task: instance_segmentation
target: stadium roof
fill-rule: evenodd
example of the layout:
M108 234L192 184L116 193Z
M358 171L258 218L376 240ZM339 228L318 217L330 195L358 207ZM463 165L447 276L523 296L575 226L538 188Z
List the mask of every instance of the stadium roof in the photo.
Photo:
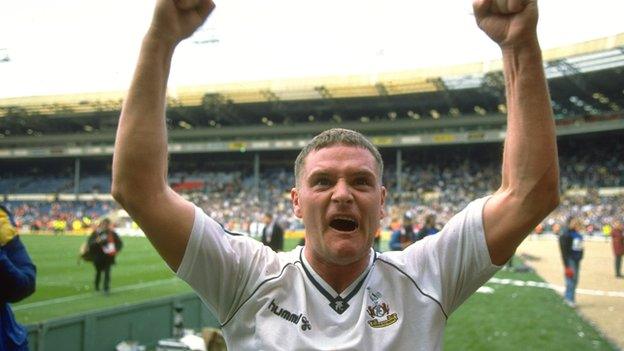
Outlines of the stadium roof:
M499 59L477 63L389 72L365 75L331 76L302 79L279 79L267 81L246 81L224 84L185 86L169 91L169 105L177 107L186 107L199 106L205 103L206 98L214 97L237 104L288 101L374 97L385 95L390 96L469 88L482 84L484 75L501 70L503 64ZM582 73L624 66L624 33L609 37L561 47L544 51L544 59L549 65L548 78L556 78L572 73ZM35 115L79 114L106 111L119 111L125 92L121 91L108 92L10 98L0 99L0 117L9 115L12 108ZM564 64L567 68L561 69Z
M198 127L214 128L241 125L284 125L312 122L334 122L359 121L365 123L376 120L395 119L405 116L412 119L467 116L506 112L502 95L503 83L500 59L478 63L383 73L376 75L332 76L309 79L294 79L183 87L169 92L169 114L173 128L192 129ZM546 71L551 87L555 112L561 115L597 114L621 111L623 93L616 78L624 67L624 33L609 37L544 51ZM55 134L75 131L88 132L113 128L120 109L124 92L113 92L0 99L0 123L5 135Z

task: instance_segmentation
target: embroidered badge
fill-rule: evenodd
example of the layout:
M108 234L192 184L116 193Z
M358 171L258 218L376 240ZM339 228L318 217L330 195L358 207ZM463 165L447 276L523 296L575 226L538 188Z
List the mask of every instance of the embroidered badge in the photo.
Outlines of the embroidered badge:
M372 319L367 321L369 325L374 328L383 328L391 325L395 323L398 319L397 313L390 313L390 308L388 304L381 301L382 296L380 292L372 292L367 286L367 290L369 291L369 297L373 304L367 306L367 312Z

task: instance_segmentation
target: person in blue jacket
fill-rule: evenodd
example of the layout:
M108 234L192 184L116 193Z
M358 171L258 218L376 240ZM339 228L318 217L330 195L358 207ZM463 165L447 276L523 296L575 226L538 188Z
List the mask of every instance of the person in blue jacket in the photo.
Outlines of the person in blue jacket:
M560 236L559 241L564 269L564 273L566 286L564 294L564 299L565 303L572 307L576 307L575 298L575 291L578 283L580 272L580 261L582 260L584 251L583 244L583 236L579 233L581 226L579 219L575 217L571 217L568 221L567 227L564 233Z
M437 226L436 219L436 215L434 214L428 214L425 218L425 222L422 228L421 228L416 236L416 241L418 241L430 235L433 235L439 232L440 230Z
M413 228L413 214L410 212L406 212L403 217L402 227L392 232L391 237L389 244L390 250L399 251L404 249L415 241L416 234Z
M11 214L6 207L0 205L0 351L17 351L28 350L27 330L17 323L9 304L19 301L31 295L35 290L35 283L36 269L19 237L16 232L15 223Z

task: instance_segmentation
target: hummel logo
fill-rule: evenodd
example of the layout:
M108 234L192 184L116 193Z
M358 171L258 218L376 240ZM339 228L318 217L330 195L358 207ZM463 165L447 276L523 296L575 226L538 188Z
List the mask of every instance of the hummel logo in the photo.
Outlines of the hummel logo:
M297 325L301 320L302 322L301 329L304 331L312 329L309 320L302 314L295 314L285 309L281 308L276 304L273 299L268 306L268 309L276 315L292 323Z

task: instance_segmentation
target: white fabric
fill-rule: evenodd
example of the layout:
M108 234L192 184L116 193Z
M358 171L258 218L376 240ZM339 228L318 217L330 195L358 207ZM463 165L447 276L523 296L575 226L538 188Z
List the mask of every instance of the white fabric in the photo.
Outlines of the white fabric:
M320 291L325 289L332 299L337 295L313 270L303 258L301 246L289 252L274 253L271 249L248 237L230 235L197 207L194 225L185 255L177 274L191 285L221 323L228 348L234 350L438 350L442 348L443 332L448 316L464 301L494 274L499 267L492 264L485 241L482 222L482 211L487 198L482 198L471 203L461 212L451 219L438 235L427 237L404 250L377 254L372 251L368 269L341 294L342 299L354 294L347 303L349 307L341 314L330 306L330 300Z

